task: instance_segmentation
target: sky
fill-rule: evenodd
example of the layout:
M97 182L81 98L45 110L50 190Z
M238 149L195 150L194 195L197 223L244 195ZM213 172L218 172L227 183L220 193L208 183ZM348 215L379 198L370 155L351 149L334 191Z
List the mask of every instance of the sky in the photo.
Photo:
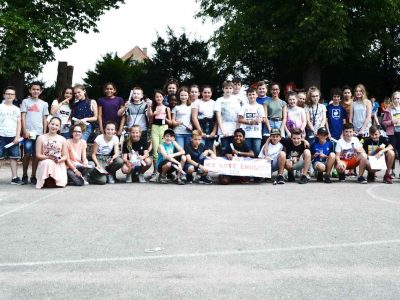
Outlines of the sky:
M160 36L166 37L166 29L168 25L177 33L182 33L184 30L190 37L203 39L207 39L212 36L218 26L208 21L204 24L201 19L197 19L193 16L199 11L199 4L192 0L170 0L166 1L158 0L148 0L144 1L130 0L125 0L125 4L121 5L119 9L113 9L107 12L102 16L97 24L99 33L90 32L89 34L77 33L76 38L77 42L68 48L63 50L55 50L55 61L47 63L37 78L44 80L48 85L52 85L56 81L58 61L67 61L69 65L74 66L73 84L82 83L86 72L94 69L96 62L102 58L107 52L116 53L121 57L134 47L147 48L150 58L154 51L150 44L157 39L157 31Z

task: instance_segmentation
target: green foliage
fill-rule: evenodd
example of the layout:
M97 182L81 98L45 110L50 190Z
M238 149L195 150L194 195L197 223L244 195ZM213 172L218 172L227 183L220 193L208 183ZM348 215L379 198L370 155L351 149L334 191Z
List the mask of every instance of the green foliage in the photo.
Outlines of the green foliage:
M119 3L123 3L125 0L67 0L37 1L13 0L2 0L0 6L0 74L10 74L14 72L30 73L35 75L39 73L45 63L54 59L53 48L64 49L71 45L75 42L75 32L89 32L89 30L97 31L96 23L104 12L112 8L117 8Z

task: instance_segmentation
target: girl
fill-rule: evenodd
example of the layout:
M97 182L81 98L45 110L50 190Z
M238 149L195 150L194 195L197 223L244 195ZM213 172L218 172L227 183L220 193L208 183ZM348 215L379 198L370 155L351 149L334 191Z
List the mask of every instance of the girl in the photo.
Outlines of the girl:
M299 92L297 95L297 106L301 108L304 108L305 104L306 97L306 93L304 92Z
M326 126L326 109L325 105L319 103L320 99L320 90L314 87L308 91L306 101L305 111L307 120L307 139L311 145L313 143L317 134L318 128Z
M199 99L199 94L200 96L199 89L198 85L194 84L190 86L190 99L191 103L195 103L194 102Z
M178 92L178 105L172 111L172 126L174 127L174 131L176 135L175 138L176 141L181 148L184 148L185 145L190 143L191 139L192 126L191 123L191 101L189 97L189 91L187 87L181 87Z
M351 115L352 111L351 107L352 107L353 100L351 87L347 85L345 85L342 90L343 90L343 95L341 103L341 105L345 108L346 112L346 123L349 123L351 119L352 121Z
M280 87L278 83L272 83L271 88L271 94L272 96L270 101L264 103L264 107L266 119L266 127L268 128L268 132L271 132L272 129L278 129L281 131L281 135L284 136L284 126L286 122L287 108L286 102L279 98L280 91Z
M76 186L81 186L88 183L86 179L85 179L88 174L90 169L93 169L95 163L91 162L88 162L86 148L87 150L87 145L86 141L82 139L82 134L84 131L84 124L76 124L71 127L70 132L71 138L66 141L67 153L68 154L67 161L67 170L68 182Z
M391 105L383 111L384 114L382 124L386 129L386 133L389 138L389 142L395 149L400 161L400 91L396 91L392 94L391 101ZM393 163L392 170L396 167ZM391 173L395 176L394 172Z
M210 85L206 85L202 87L202 98L195 101L192 105L192 120L194 128L199 131L202 136L203 140L205 140L205 144L206 148L211 150L213 149L214 139L217 129L217 123L215 120L214 110L215 102L212 98L212 89Z
M97 104L95 100L90 100L87 96L85 87L82 85L76 85L74 88L75 102L73 106L71 117L75 119L75 122L82 123L86 125L85 131L82 137L86 142L90 136L93 131L98 114Z
M70 121L73 102L72 98L73 96L73 87L65 87L62 91L59 97L52 102L51 109L51 115L60 118L62 122L60 133L64 138L68 139L70 136L70 129L71 119Z
M351 110L351 117L350 119L354 126L355 135L359 136L359 138L367 135L371 124L372 107L371 102L367 99L367 95L365 87L361 83L355 87L354 93L355 95Z
M158 156L158 147L160 143L162 143L163 136L166 129L168 129L168 125L172 125L171 118L171 113L170 108L163 104L164 96L161 90L156 90L154 95L154 99L150 114L152 120L151 135L153 153L153 165L154 169L150 179L151 182L156 182L158 178L157 173L156 167L156 163Z
M99 129L100 133L104 133L103 123L104 125L109 121L114 122L117 126L118 131L117 135L121 135L122 129L121 123L121 119L125 112L125 105L124 100L120 97L115 96L117 92L115 84L111 82L107 82L103 87L105 97L99 98L98 101L98 115Z
M105 126L105 133L97 136L93 144L92 155L92 159L96 166L96 168L91 172L90 179L91 183L98 184L103 184L107 183L114 184L116 176L116 171L120 169L123 164L123 160L119 156L119 141L117 136L115 135L116 131L116 125L111 122L107 122ZM108 172L107 177L104 171Z
M146 183L145 179L144 174L150 167L152 162L150 158L147 141L148 140L140 138L142 133L139 125L133 125L130 129L128 139L124 141L122 149L123 156L122 157L124 164L121 170L123 174L126 174L126 183L132 183L132 177L138 174L138 179L140 183Z
M305 136L305 129L307 122L306 114L303 108L297 106L297 103L298 99L296 93L292 91L288 92L288 97L287 102L288 100L287 118L285 126L285 131L288 138L292 137L291 136L291 131L296 128L297 128L301 129L303 139Z
M37 179L36 188L39 189L43 187L65 187L67 184L67 173L65 163L67 159L67 151L65 138L58 134L62 123L58 117L54 117L49 121L48 132L45 134L38 137L36 144L36 156L39 161L37 173Z
M164 86L164 91L165 95L163 100L163 104L166 106L169 106L168 96L173 95L175 95L178 89L179 89L179 85L177 80L173 78L171 78L167 80Z

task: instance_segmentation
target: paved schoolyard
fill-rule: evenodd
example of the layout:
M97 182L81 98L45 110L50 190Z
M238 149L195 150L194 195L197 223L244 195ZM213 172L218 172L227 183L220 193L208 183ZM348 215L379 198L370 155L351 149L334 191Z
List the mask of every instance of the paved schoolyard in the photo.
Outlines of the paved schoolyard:
M390 186L378 183L363 185L352 182L327 184L313 182L307 185L287 184L275 187L271 184L222 186L139 184L119 184L102 186L70 187L59 189L36 190L31 186L11 186L8 182L9 171L3 168L0 173L0 299L400 299L400 179Z

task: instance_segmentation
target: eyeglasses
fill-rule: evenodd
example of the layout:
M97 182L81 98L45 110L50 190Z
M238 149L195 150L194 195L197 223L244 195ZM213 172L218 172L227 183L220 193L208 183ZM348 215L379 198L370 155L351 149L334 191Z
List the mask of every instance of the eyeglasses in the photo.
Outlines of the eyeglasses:
M73 133L83 133L80 131L73 131Z

